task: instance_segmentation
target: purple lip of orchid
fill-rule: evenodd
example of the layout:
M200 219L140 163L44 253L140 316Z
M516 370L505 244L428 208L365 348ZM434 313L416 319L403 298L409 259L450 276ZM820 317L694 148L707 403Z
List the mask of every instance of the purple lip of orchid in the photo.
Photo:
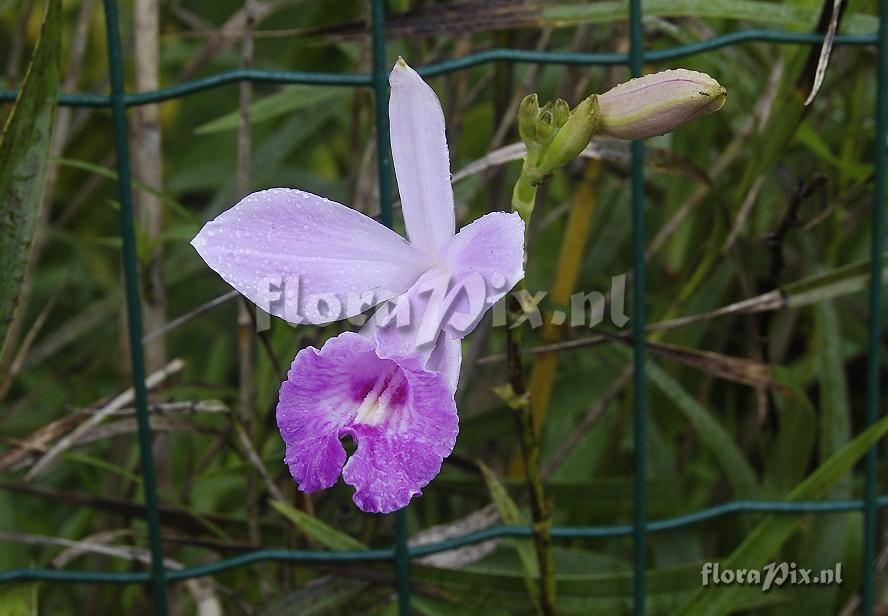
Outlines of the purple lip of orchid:
M334 485L341 471L344 481L355 487L354 501L362 511L385 513L404 507L439 472L442 461L450 454L459 428L453 395L461 366L460 339L469 333L487 310L523 277L524 223L517 214L494 213L483 216L454 234L455 216L443 112L434 91L400 58L390 76L391 145L408 240L359 212L306 192L281 187L253 193L203 227L191 243L206 263L246 297L270 313L294 323L326 323L355 316L378 303L390 300L398 306L385 326L371 318L360 334L344 333L326 342L320 350L309 346L298 353L280 390L276 419L286 446L285 461L302 491L313 492ZM348 463L340 438L349 435L358 445ZM300 300L307 297L307 316L300 308Z
M302 491L311 492L334 486L341 471L345 481L355 487L354 502L365 512L387 513L401 508L439 473L443 459L452 451L458 430L458 419L451 389L442 374L425 369L419 357L381 358L372 340L358 334L347 332L327 341L321 349L307 348L298 353L281 388L276 419L286 446L285 461ZM348 461L339 437L351 436L359 447Z

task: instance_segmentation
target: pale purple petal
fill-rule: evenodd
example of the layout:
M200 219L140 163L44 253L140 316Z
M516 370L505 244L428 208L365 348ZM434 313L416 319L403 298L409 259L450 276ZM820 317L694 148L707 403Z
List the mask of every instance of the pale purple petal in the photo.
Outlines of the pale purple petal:
M446 379L451 392L455 392L459 380L462 356L460 339L453 337L442 331L426 363L426 369L435 372L441 373Z
M202 258L230 284L265 311L295 323L327 323L356 315L378 303L405 291L429 266L429 258L399 235L361 213L313 194L293 189L275 188L251 194L204 226L192 243Z
M435 267L427 271L402 295L381 305L361 331L366 335L372 334L377 341L377 348L388 357L422 356L424 362L432 350L442 328L443 317L446 313L446 304L451 277L449 273L441 268Z
M451 393L455 392L459 379L461 364L461 340L439 330L433 344L421 345L417 343L417 328L409 326L397 326L397 315L392 316L393 320L382 327L378 322L376 314L367 321L360 334L371 338L375 341L377 353L380 357L401 359L414 356L422 367L429 371L441 373L448 384ZM420 303L413 301L414 313Z
M424 360L413 356L394 359L383 356L372 340L358 334L347 332L327 341L321 350L307 348L298 353L281 388L277 412L277 423L286 446L285 461L302 491L311 492L333 486L342 470L345 481L357 487L353 500L363 511L385 513L404 507L440 470L441 462L451 453L459 427L453 396L444 375L423 369ZM348 462L339 438L350 435L357 444L357 450Z
M435 92L400 58L390 74L391 95L389 106L392 153L407 233L412 243L434 256L454 234L455 226L454 201L450 178L450 165L443 111Z
M462 338L472 331L486 311L511 290L524 276L524 242L525 224L517 213L494 212L481 217L461 229L442 251L440 262L452 273L452 289L463 289L458 294L454 292L448 306L449 312L445 320L445 329L454 337ZM477 305L483 296L483 306Z
M517 213L490 213L466 226L447 243L441 253L439 264L425 272L404 294L380 307L380 311L370 320L375 322L374 334L382 347L395 354L426 353L431 351L440 331L444 331L452 338L462 339L476 327L485 313L524 276L524 223ZM386 313L392 315L382 328Z
M525 224L517 213L494 212L481 217L464 227L456 234L442 251L440 262L457 277L473 272L481 274L487 283L491 293L487 301L493 303L502 297L520 280L524 277L524 244Z

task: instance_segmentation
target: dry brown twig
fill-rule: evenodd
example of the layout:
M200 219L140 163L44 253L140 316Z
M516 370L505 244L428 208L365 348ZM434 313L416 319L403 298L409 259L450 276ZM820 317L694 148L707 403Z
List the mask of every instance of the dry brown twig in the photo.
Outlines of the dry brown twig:
M75 444L78 440L107 417L116 411L132 403L134 399L134 390L130 388L114 398L100 410L81 423L71 432L56 443L28 472L25 477L26 480L31 480L41 473L65 451ZM181 371L185 366L185 362L180 359L174 359L162 369L151 374L145 380L146 387L150 390L156 387L172 375Z
M266 468L254 446L250 438L240 426L236 428L238 435L239 441L243 449L248 462L253 466L266 485L266 489L273 499L285 502L289 501L288 500L269 475Z
M162 335L186 323L200 315L239 296L239 292L235 290L231 290L200 305L186 313L167 322L157 329L150 332L143 336L143 341L148 341L157 336Z
M186 414L225 413L229 412L230 408L220 400L200 400L198 401L183 401L153 404L148 406L148 410L151 415ZM137 411L134 407L128 407L119 409L109 415L112 417L117 417L122 416L135 415ZM92 415L100 411L100 409L90 408L84 408L82 409L75 409L77 412Z
M147 549L133 546L107 545L118 538L132 534L128 529L103 531L94 535L87 540L71 540L59 537L0 531L0 540L31 545L42 545L66 548L53 561L54 566L57 561L63 565L84 554L93 553L147 564L151 564L151 554ZM211 580L193 578L184 582L196 604L198 616L219 616L223 613L221 604L216 593L216 584ZM185 568L183 564L170 558L164 558L164 564L167 568L177 570Z
M786 300L781 290L775 290L767 293L730 304L708 312L685 316L649 324L646 328L648 332L669 330L683 327L702 321L708 321L716 317L745 314L781 309L786 307ZM595 335L567 341L527 348L525 352L531 354L573 350L590 346L595 346L609 342L612 338L602 335ZM505 360L505 354L500 353L481 358L475 363L481 365L499 362ZM630 337L631 332L616 333L617 337Z
M46 321L50 313L55 306L62 291L61 287L52 297L43 308L31 326L21 342L6 371L0 380L0 400L2 400L12 384L15 378L21 370L24 364L27 354Z
M189 62L176 76L176 81L183 81L191 78L215 57L232 46L246 31L245 26L248 20L247 7L244 6L230 16L219 30L205 31L210 38L201 50L194 54ZM300 3L304 0L293 0L270 2L261 2L257 0L253 0L250 31L252 36L253 27L277 11ZM179 36L187 36L191 34L186 32L176 34Z
M40 427L24 439L12 439L0 437L5 441L13 444L14 448L4 452L0 459L0 472L8 471L13 472L33 463L33 455L44 453L49 450L51 443L59 437L67 433L84 421L86 417L101 412L103 407L96 408L73 408L72 413ZM219 401L209 400L205 401L189 401L155 404L148 407L151 417L180 414L200 414L229 412L229 408ZM137 410L130 407L120 409L109 414L108 418L114 417L133 416ZM77 442L75 446L89 442L85 439Z
M97 426L72 444L69 449L86 447L91 444L111 437L138 432L138 426L135 418L124 418ZM219 430L207 427L201 427L189 422L163 417L151 417L149 423L152 431L159 434L175 431L201 433L221 434ZM8 471L15 472L30 465L49 450L49 446L0 437L0 440L8 441L17 447L16 452L21 454L17 462L8 467Z
M21 462L26 460L33 452L43 452L47 450L52 442L57 438L73 429L84 420L82 416L73 414L61 418L43 426L32 433L27 438L16 442L15 448L5 452L0 458L0 472L8 471L17 467Z
M143 503L130 500L71 490L55 488L37 484L18 481L13 481L0 478L0 489L38 497L57 503L61 502L129 518L143 519L145 515L145 508ZM235 533L243 533L244 525L242 521L214 514L197 514L183 508L160 504L160 512L165 526L177 529L194 537L208 530L206 521L218 528Z

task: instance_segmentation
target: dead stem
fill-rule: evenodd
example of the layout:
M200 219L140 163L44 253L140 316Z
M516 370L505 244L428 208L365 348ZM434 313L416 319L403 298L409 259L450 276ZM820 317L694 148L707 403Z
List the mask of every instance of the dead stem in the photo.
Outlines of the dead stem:
M239 386L238 421L239 425L234 428L240 433L241 439L251 440L253 432L253 402L255 398L252 380L254 368L254 350L255 344L252 319L250 313L250 305L244 300L238 306L237 328L238 332L237 341L239 364ZM242 81L239 86L240 110L237 144L237 191L239 198L249 193L252 158L251 119L252 85L250 81ZM261 530L259 522L259 492L255 475L248 473L246 485L246 503L250 542L261 543ZM255 0L245 0L244 5L243 34L241 50L241 64L243 68L251 68L253 61L253 32L256 6Z

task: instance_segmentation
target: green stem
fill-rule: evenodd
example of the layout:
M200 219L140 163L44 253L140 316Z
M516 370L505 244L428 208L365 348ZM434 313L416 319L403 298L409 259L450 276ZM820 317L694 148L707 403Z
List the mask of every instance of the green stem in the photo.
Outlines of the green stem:
M525 161L521 173L513 189L512 202L512 209L519 214L524 221L526 226L525 233L525 249L527 243L526 239L529 231L530 220L536 199L537 187L530 179L529 164Z
M519 327L514 327L523 312L519 302L511 295L508 313L507 341L507 361L509 377L516 401L512 406L515 412L526 476L530 494L533 523L533 537L538 559L540 582L540 607L545 616L555 615L556 589L550 529L551 525L551 508L545 497L540 468L540 452L539 439L534 426L531 402L524 375L521 346L524 331ZM512 209L520 215L525 223L525 256L527 244L527 235L537 192L536 184L529 177L526 161L512 194ZM520 295L527 291L523 279L515 286L515 292Z

